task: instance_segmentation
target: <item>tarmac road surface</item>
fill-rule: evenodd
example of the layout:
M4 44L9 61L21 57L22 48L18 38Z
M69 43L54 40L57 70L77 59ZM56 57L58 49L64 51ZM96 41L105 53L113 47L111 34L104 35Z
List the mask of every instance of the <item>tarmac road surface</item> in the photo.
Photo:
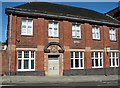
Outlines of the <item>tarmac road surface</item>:
M119 84L118 86L118 80L114 80L110 81L100 81L86 82L71 82L73 83L70 82L66 83L68 82L62 83L18 83L4 84L2 85L4 85L8 86L6 85L11 86L32 86L34 88L33 86L39 86L41 88L59 88L57 87L62 88L66 88L66 87L70 88L74 88L82 86L89 86L87 87L94 86L102 86L100 87L105 86L112 86L118 88L116 87L120 86Z

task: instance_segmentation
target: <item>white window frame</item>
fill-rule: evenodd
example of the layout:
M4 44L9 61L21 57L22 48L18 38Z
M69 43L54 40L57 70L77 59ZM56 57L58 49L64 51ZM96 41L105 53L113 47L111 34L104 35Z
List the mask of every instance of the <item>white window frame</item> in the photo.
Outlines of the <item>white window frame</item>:
M98 26L92 26L92 38L96 40L100 40L100 27Z
M113 52L109 52L110 54L110 67L118 67L119 65L119 52ZM113 59L115 61L113 66ZM113 57L113 53L116 55ZM118 66L117 63L117 59L118 61ZM118 57L117 55L118 53Z
M112 41L116 41L116 32L115 28L110 28L109 31L109 39Z
M95 65L91 67L94 68L102 68L103 67L103 52L100 52L93 51L92 53L93 53L93 57L92 58L94 64ZM98 61L98 66L96 66L95 59L99 60ZM98 57L95 57L95 53L99 54L98 55ZM102 63L102 66L100 66L100 60L102 60L101 65ZM100 58L100 53L101 53L101 57ZM90 55L92 56L92 54Z
M71 56L70 60L74 59L73 60L73 67L70 68L73 69L84 69L84 52L82 51L71 51L72 54L73 52L73 59ZM79 61L79 67L75 67L75 60L78 59ZM79 58L75 58L75 52L79 52ZM80 57L80 53L82 53L82 58ZM82 68L81 65L81 59L82 61Z
M18 49L17 55L17 59L18 57L17 64L17 71L35 71L35 51L31 51L27 50L29 53L29 58L24 58L24 51L23 50L19 50ZM24 69L24 60L28 60L28 69ZM31 65L31 61L34 60L34 68L32 70ZM22 51L22 57L20 59L18 55L19 53L18 52L21 51ZM18 67L19 63L18 61L21 60L21 69L18 68L19 66ZM31 53L31 52L34 52L34 57L30 57L32 56Z
M22 19L21 30L21 35L28 35L32 36L33 34L33 20L31 19ZM29 22L30 21L32 22ZM24 27L25 27L25 28L24 29ZM29 29L29 27L30 27L30 28Z
M72 38L77 38L81 39L81 25L79 24L72 24Z
M48 26L48 36L51 37L59 37L59 23L55 21L49 21ZM57 29L56 31L54 30ZM55 26L55 24L56 24L56 25Z

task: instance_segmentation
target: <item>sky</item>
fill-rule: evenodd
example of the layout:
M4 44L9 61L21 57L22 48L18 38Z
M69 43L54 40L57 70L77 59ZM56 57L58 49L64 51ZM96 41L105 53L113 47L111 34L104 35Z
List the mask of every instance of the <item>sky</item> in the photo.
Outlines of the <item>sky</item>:
M103 14L117 7L118 7L119 3L118 5L118 1L114 2L52 2L55 3L62 4L72 6L83 8L85 8L97 11L98 12L103 13ZM3 2L1 3L0 4L0 10L1 12L0 13L2 13L2 16L0 16L0 19L2 19L1 23L0 21L0 25L3 25L1 26L0 27L0 41L5 42L7 38L7 30L8 18L6 14L5 13L5 8L7 8L17 6L25 3L27 2Z

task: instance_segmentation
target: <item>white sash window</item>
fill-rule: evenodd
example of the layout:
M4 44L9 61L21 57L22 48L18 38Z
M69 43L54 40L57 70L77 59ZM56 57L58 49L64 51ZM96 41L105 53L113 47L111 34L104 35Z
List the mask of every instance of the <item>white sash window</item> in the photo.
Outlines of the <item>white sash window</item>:
M58 37L59 35L58 22L49 22L48 27L48 36L51 37Z
M18 64L17 62L18 66L17 64L18 70L19 71L35 71L35 51L23 51L19 50L18 53Z
M33 35L33 21L30 19L27 20L23 19L22 22L21 31L21 35Z
M100 28L97 26L93 26L92 29L92 38L98 40L100 40Z
M80 24L72 24L72 38L81 38L81 33Z

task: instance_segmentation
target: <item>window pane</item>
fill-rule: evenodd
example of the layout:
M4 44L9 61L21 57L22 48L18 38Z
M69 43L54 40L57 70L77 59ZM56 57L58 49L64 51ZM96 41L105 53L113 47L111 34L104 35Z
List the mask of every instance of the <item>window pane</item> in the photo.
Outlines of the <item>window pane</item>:
M24 34L26 33L26 29L24 28L22 28L21 33Z
M94 66L94 59L92 59L92 66Z
M71 68L73 68L73 59L71 59Z
M28 28L27 30L27 34L31 35L32 34L32 30Z
M102 53L100 51L100 57L102 57Z
M28 25L28 28L32 28L32 25Z
M31 58L34 58L34 51L31 51Z
M115 57L115 53L113 51L112 55L114 56L111 57Z
M79 59L75 59L75 67L79 67Z
M51 22L49 22L49 28L53 28L53 23Z
M49 28L49 32L48 30L49 34L48 32L49 36L52 36L53 35L52 28Z
M22 51L18 51L18 58L22 58Z
M26 28L26 25L22 25L22 28Z
M91 56L94 57L94 53L93 51Z
M75 58L79 58L79 52L75 52Z
M75 31L74 29L72 32L72 37L75 37L76 36Z
M98 52L95 52L95 58L98 58Z
M55 29L54 27L54 36L57 37L58 33L56 32L58 32L56 27Z
M24 69L28 69L28 65L29 66L28 60L24 60Z
M116 59L116 64L118 67L118 59Z
M83 67L83 59L80 59L80 67Z
M80 52L80 58L83 58L83 52Z
M115 59L114 58L112 59L113 65L114 67L115 65Z
M102 59L100 59L100 66L102 66Z
M32 22L32 20L28 20L28 24L31 24Z
M80 38L78 37L80 37L80 32L76 32L76 37Z
M116 57L119 57L119 53L116 53Z
M58 23L56 22L54 22L54 28L58 28Z
M22 23L25 24L26 22L26 20L22 20Z
M29 58L29 51L24 51L24 58Z
M95 66L98 66L98 59L95 59Z
M31 60L31 69L34 69L34 60Z
M111 65L111 58L110 60L110 67Z
M73 58L73 52L71 52L71 58Z
M22 60L18 60L18 69L21 69L22 64Z

